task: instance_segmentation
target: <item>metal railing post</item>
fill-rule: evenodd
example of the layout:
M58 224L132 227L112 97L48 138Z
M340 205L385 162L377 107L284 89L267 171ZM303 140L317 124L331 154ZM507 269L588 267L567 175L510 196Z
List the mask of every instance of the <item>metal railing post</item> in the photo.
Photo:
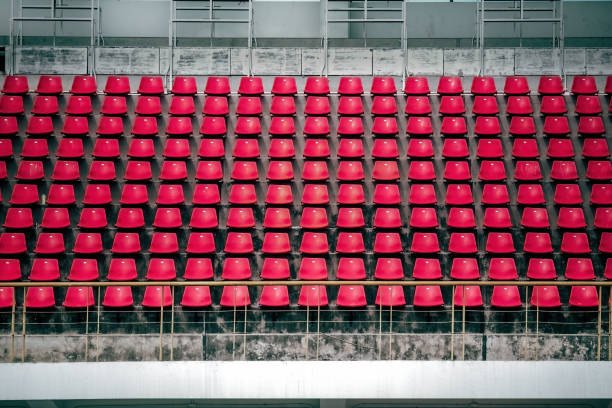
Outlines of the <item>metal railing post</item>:
M15 346L15 325L16 299L15 292L13 289L13 300L11 310L11 336L10 345L9 362L14 362L14 358L15 352L14 348Z
M22 339L21 362L25 362L26 348L26 311L27 307L26 296L26 287L24 287L23 292L23 296L22 319Z
M454 341L455 311L455 305L454 298L451 304L451 329L450 350L450 361L454 360ZM453 297L454 296L456 289L455 285L452 288Z
M175 317L175 307L174 302L175 296L175 288L176 287L172 286L172 293L171 291L172 298L171 313L170 344L170 361L173 361L174 329Z
M101 286L99 286L97 292L98 292L97 307L97 313L96 334L96 362L100 361L99 360L99 348L100 332L100 328L101 306Z

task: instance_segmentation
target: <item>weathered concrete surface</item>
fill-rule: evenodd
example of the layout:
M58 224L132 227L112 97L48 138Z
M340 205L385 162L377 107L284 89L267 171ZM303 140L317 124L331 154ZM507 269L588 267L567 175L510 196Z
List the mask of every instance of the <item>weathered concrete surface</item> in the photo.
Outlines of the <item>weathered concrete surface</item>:
M323 71L324 67L323 48L303 48L302 51L302 75L320 75Z
M272 75L276 76L281 75L301 75L301 49L295 48L256 48L252 50L253 60L253 74L258 75Z
M404 67L404 57L401 49L373 49L373 75L398 76L402 75Z
M173 55L174 75L230 75L230 51L227 49L203 48L175 48ZM165 73L166 70L162 70L161 73Z
M478 75L480 68L480 49L444 49L444 75L457 75L461 76L472 75Z
M502 76L514 75L515 52L513 48L493 48L489 49L485 49L484 71L483 75Z
M546 75L559 74L560 70L560 55L558 49L546 49L524 48L515 48L515 75Z
M372 50L360 48L340 49L333 48L328 50L328 71L329 75L372 75Z
M15 71L19 73L28 74L83 74L87 73L88 63L88 48L64 47L20 47L15 49Z
M547 335L540 335L537 339L533 332L530 336L526 336L518 334L514 335L487 335L486 340L487 360L558 360L589 361L597 360L597 336ZM602 350L607 350L607 336L602 336ZM602 359L607 359L607 356L602 356Z
M584 75L587 73L586 60L586 50L583 48L566 48L564 61L565 65L565 70L566 74L571 75Z
M588 74L593 75L609 75L612 71L612 49L586 49L586 65Z
M418 49L408 49L408 68L407 70L409 75L443 75L444 69L444 53L442 49L424 48Z
M100 74L132 74L136 73L147 74L160 74L160 48L138 48L116 47L105 47L103 48L96 48L96 72Z

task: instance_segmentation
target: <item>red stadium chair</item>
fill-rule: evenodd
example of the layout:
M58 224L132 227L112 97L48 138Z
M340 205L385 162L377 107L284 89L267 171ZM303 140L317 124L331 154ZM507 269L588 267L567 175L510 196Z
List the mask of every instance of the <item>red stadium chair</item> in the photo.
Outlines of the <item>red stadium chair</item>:
M352 280L359 280L366 279L366 272L364 263L362 258L353 258L341 257L338 262L338 267L336 275L337 279Z
M52 233L42 232L39 233L34 252L38 254L57 254L65 252L65 248L63 236L61 233Z
M434 153L432 141L429 139L410 139L407 152L407 156L413 158L428 158L433 157Z
M372 103L371 110L371 115L393 115L397 113L397 107L396 102L394 97L390 96L375 96Z
M159 95L164 93L164 86L162 77L158 76L143 76L140 80L138 91L141 95Z
M289 209L285 208L267 208L265 213L264 218L263 224L264 228L278 228L282 229L286 228L290 228L292 224Z
M65 109L65 113L69 115L89 115L93 113L93 110L90 97L87 95L72 95L69 99Z
M314 232L304 232L299 250L302 254L324 254L329 252L329 246L326 233Z
M503 207L501 208L492 208L490 207L485 209L483 221L483 225L488 228L508 228L512 227L512 224L508 208Z
M52 184L49 189L47 201L48 204L57 205L69 205L74 204L76 200L74 190L74 186L70 185Z
M132 254L140 252L141 250L139 235L138 233L122 232L117 232L114 237L111 252L117 254Z
M362 209L358 208L340 207L338 211L338 216L336 222L336 226L339 228L361 228L365 226L365 222ZM377 223L375 219L374 225L381 227L381 225Z
M171 93L179 95L193 95L197 93L197 86L196 81L194 77L184 77L180 76L175 78L173 83Z
M529 86L526 77L522 76L507 76L505 82L504 89L504 93L508 95L524 95L530 92Z
M509 132L513 135L534 135L536 132L535 124L533 118L529 116L513 116L510 121Z
M460 115L465 113L465 107L461 96L456 96L446 95L441 97L441 100L439 108L439 113L442 115Z
M562 79L560 76L541 76L539 80L538 92L543 95L561 95L564 91Z
M193 196L192 203L198 205L207 205L218 204L220 201L220 194L218 186L214 184L196 184L194 190ZM236 197L232 196L233 190L230 194L230 203L233 203L232 198L234 201ZM255 196L254 187L253 189L252 195Z
M362 158L365 153L362 140L358 139L341 138L338 147L337 153L339 158Z
M321 205L329 203L329 193L326 185L322 184L305 184L304 187L301 200L303 204L312 205ZM266 198L266 203L273 204L288 204L293 202L290 186L275 186L273 190L271 185ZM340 188L342 190L342 184Z
M338 115L361 115L364 111L362 102L360 97L354 96L342 96L340 98L337 110Z
M102 116L99 121L98 126L96 132L101 135L121 135L124 131L122 118L118 117L106 116Z
M298 306L318 307L327 306L328 302L327 294L325 286L319 286L303 285L300 291L298 302Z
M440 251L437 234L433 233L420 233L418 232L413 234L411 246L411 251L417 253L435 253Z
M370 93L374 95L390 95L396 93L396 88L394 80L392 77L383 77L377 76L373 77L371 86Z
M522 306L518 286L494 286L492 295L491 300L491 306L501 308L516 308Z
M397 258L378 258L375 269L375 279L386 280L399 280L404 278L404 273L402 264L401 259ZM354 258L342 258L341 259L351 260ZM365 269L363 272L364 279L365 277ZM419 259L415 260L418 261Z
M208 95L220 95L227 96L231 91L228 77L214 76L210 76L207 80L204 91Z
M153 136L158 134L158 130L157 119L153 117L135 116L133 124L131 134L139 136Z
M213 233L193 232L189 235L186 251L189 254L207 254L214 253L216 250L214 238Z
M242 95L260 95L264 93L264 90L262 80L260 77L242 77L238 89L238 93Z
M442 152L442 156L446 158L464 158L469 156L469 152L466 139L459 139L445 138L443 147ZM424 140L422 139L412 139L409 143L409 147L413 140ZM432 148L432 154L433 152L433 146ZM428 143L431 144L431 142Z
M223 289L220 304L223 307L245 307L251 304L248 287L244 286L224 286Z
M497 232L492 232L487 235L486 247L485 250L490 253L514 253L515 249L511 233Z
M32 263L32 265L28 279L35 281L52 281L59 280L60 278L59 264L57 259L51 258L35 258Z
M51 76L41 75L37 85L36 92L40 94L57 95L63 92L62 80L60 76Z
M513 258L491 258L489 265L488 275L490 279L497 280L513 280L518 279L517 267Z
M473 203L473 197L471 188L469 184L448 184L446 192L446 204L451 205L467 205ZM431 188L432 193L434 188Z
M556 279L557 277L554 261L551 259L545 259L531 258L528 265L527 272L527 277L531 279L538 279L542 280L547 279Z
M571 92L575 94L596 94L598 91L594 76L575 76L572 81Z
M275 95L295 95L297 92L297 88L295 79L296 78L292 77L279 76L274 78L274 80L271 92Z
M359 95L363 94L363 88L361 78L357 77L341 77L339 83L338 90L338 94L343 95Z
M578 133L583 134L600 134L605 133L605 130L601 116L583 116L579 118Z
M399 152L396 140L394 139L382 139L378 138L374 140L372 148L372 157L379 159L395 159L399 157Z
M289 298L288 289L284 284L279 286L264 286L262 290L260 299L259 304L266 307L284 307L289 306L290 302Z
M144 227L145 224L143 212L141 208L129 208L123 207L119 209L117 219L115 225L118 228L133 229L140 228Z
M602 109L599 100L597 96L589 95L578 95L576 102L575 109L576 114L581 115L597 115L602 113Z
M596 286L572 286L569 299L569 305L576 307L595 307L599 306L599 299Z
M557 219L557 225L562 228L572 229L581 228L586 228L587 225L585 219L584 214L581 208L560 207ZM594 225L597 227L597 213L600 209L596 210Z
M327 77L307 77L305 86L304 93L308 95L326 95L330 93L329 81Z
M448 226L452 228L475 228L476 226L474 213L472 209L466 208L453 207L449 210L449 214L447 222Z
M532 306L546 308L553 308L561 306L561 303L559 294L558 287L554 286L535 286L533 290L530 303Z
M465 280L476 280L480 279L480 273L477 259L473 258L453 258L452 263L450 275L452 279Z
M298 279L303 280L328 280L328 274L326 262L324 258L303 257L301 261L300 266L298 272Z
M7 94L25 94L29 92L29 88L28 81L26 76L14 75L9 75L5 77L3 86L2 93Z
M428 83L427 77L407 77L405 80L404 89L404 93L408 95L425 95L430 93L430 89Z
M482 297L481 290L479 286L458 286L455 290L453 301L456 307L479 307L483 306L483 302Z
M23 100L21 96L17 95L5 95L0 96L0 115L18 115L24 113L24 109Z
M408 96L405 107L405 115L429 115L431 112L431 108L428 96Z
M442 95L446 95L459 94L463 93L463 89L460 77L456 76L442 76L439 80L437 91L438 94Z
M404 293L402 286L379 286L375 300L375 304L383 307L397 307L402 306L406 304Z
M554 199L554 203L561 205L574 205L582 203L582 198L580 189L577 184L557 184L555 188ZM542 197L537 204L540 204L544 202L543 195L541 191L541 187L537 186L538 189Z
M97 208L86 207L81 210L78 226L79 228L98 229L107 227L107 219L106 212L104 208Z
M226 97L214 96L206 96L204 103L202 113L206 115L221 116L225 116L229 114L229 109L228 102Z

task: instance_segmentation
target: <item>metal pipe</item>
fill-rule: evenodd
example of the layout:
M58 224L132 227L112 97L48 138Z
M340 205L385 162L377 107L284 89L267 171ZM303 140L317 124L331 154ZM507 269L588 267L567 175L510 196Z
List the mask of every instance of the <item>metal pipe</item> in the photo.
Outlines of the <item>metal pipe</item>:
M97 312L97 317L96 338L96 362L100 361L99 360L99 346L100 330L100 326L101 304L101 287L98 287Z
M498 19L486 19L483 21L487 23L492 22L511 22L515 23L534 22L547 22L551 23L554 22L558 22L561 20L558 18L534 18L520 19L504 18L500 18Z
M353 19L350 18L346 19L336 19L328 20L329 23L356 23L360 22L365 23L401 23L404 21L401 19L363 19L365 18L359 19Z
M232 23L250 23L249 19L195 19L174 19L173 22L177 23Z
M14 20L17 21L47 21L51 22L62 21L84 22L88 22L92 19L88 18L66 17L56 17L52 18L44 17L15 17Z
M170 342L170 361L173 361L173 351L174 329L174 318L175 308L174 304L175 294L175 287L171 287L172 292L171 295L172 295L171 316L171 321Z
M26 311L27 307L26 300L26 289L24 286L23 291L23 297L22 318L22 340L21 361L22 363L25 362L26 344Z

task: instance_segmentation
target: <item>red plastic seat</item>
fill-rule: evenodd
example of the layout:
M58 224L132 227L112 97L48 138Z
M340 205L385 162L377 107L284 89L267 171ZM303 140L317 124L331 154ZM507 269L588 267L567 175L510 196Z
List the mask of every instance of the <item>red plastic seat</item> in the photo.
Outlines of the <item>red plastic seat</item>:
M569 302L569 306L580 307L595 307L599 306L599 299L596 286L572 286L570 293Z
M258 158L260 154L259 151L259 147L257 139L248 139L236 139L234 145L234 149L232 155L237 158Z
M326 262L324 258L302 257L300 265L298 272L298 279L303 280L328 280L328 274Z
M223 289L220 304L223 307L245 307L251 304L250 298L247 286L224 286Z
M531 105L531 102L528 96L509 96L506 108L506 113L509 115L530 115L533 113L533 109Z
M146 185L136 184L125 184L123 188L120 200L120 203L123 204L138 205L148 203L148 193ZM110 191L108 191L109 200L110 202Z
M95 76L75 76L73 80L70 92L75 95L91 95L96 94L97 90L97 84Z
M467 205L473 203L473 197L471 188L469 184L447 184L446 197L445 201L447 205ZM431 188L432 193L434 188ZM431 197L435 199L435 196Z
M390 96L374 96L372 103L371 110L371 115L393 115L397 113L397 107L396 102L394 97Z
M389 205L396 205L400 203L400 194L398 186L395 184L376 184L373 199L374 204ZM365 200L362 185L348 185L344 184L340 186L339 192L343 195L338 197L338 203L343 204L363 204Z
M610 156L608 145L606 139L592 138L585 138L583 142L582 151L583 157L588 158L606 158Z
M11 281L20 280L22 277L20 262L18 259L0 259L0 281Z
M9 203L15 205L28 205L35 204L39 202L38 188L36 185L24 184L15 184L12 191L11 196Z
M551 158L574 158L574 150L570 139L566 139L550 138L549 143L547 151L547 156Z
M594 225L596 228L605 229L612 229L612 208L598 208L595 210ZM584 219L584 214L581 213L581 214ZM579 228L578 226L574 228ZM562 208L560 211L564 209ZM560 215L561 217L561 212Z
M224 146L223 139L213 138L202 138L200 144L198 151L198 156L204 158L214 158L219 159L225 157L225 150ZM244 140L242 139L236 139L236 143L239 140Z
M208 95L228 95L231 91L228 77L216 76L210 76L207 80L204 91Z
M424 207L424 208L416 207L412 209L409 226L415 228L434 228L438 226L438 222L435 208Z
M117 232L114 237L114 238L111 250L112 253L125 254L130 254L139 253L141 250L139 235L138 233L126 232Z
M86 207L81 210L78 226L79 228L98 229L107 227L107 219L106 212L104 208L97 208Z
M220 201L220 194L218 186L215 184L196 184L194 190L193 196L192 203L198 205L207 205L218 204ZM230 193L230 203L234 203L236 199L235 194L232 187L232 191ZM254 188L253 189L253 196L255 195ZM232 192L234 195L233 197Z
M546 95L561 95L564 91L562 79L560 76L541 76L539 80L538 91L541 94Z
M561 306L561 303L559 294L558 287L554 286L535 286L533 290L530 302L532 306L538 307L549 308L553 308Z
M88 176L88 180L99 181L110 181L116 179L116 174L115 169L114 162L110 161L94 161L91 163L90 170Z
M375 279L386 280L399 280L404 278L404 273L401 259L397 258L381 258L383 257L377 259L375 270ZM348 259L352 260L352 258L341 258L341 260ZM363 276L365 279L365 268L363 271ZM419 262L418 258L415 262ZM359 259L362 263L364 262L360 259Z
M12 140L10 139L0 139L0 158L11 158L13 155L13 151Z
M86 232L81 232L77 235L73 249L73 252L77 254L94 254L101 253L103 250L102 239L100 233Z
M450 276L452 279L467 280L476 280L480 279L480 273L477 259L473 258L454 258L452 261Z
M176 279L176 271L175 264L173 259L155 258L151 258L148 267L146 277L147 280L167 281Z
M173 96L171 100L170 105L168 111L170 115L176 115L189 116L195 114L195 108L194 101L192 96Z
M512 155L517 158L535 158L539 157L538 145L536 139L531 139L515 138L513 146Z
M0 180L4 180L8 178L6 162L2 161L0 161ZM1 201L1 197L0 195L0 199Z
M188 158L191 153L188 139L170 138L167 139L162 153L164 157L171 158Z
M281 139L275 138L271 140L268 152L268 158L281 159L293 158L295 155L295 148L292 139ZM329 157L329 147L326 139L307 139L303 150L304 157ZM326 145L328 149L324 149Z
M551 280L557 278L555 266L554 261L550 259L531 258L528 265L527 272L527 277L531 279L538 279L542 280L546 279Z
M475 228L476 226L474 213L473 209L469 208L452 207L449 211L449 214L447 222L448 226L452 228Z
M612 233L610 232L602 232L601 234L600 241L598 249L601 253L607 254L611 254L612 252Z
M612 94L612 76L609 75L606 80L605 88L604 89L604 93L609 95Z
M504 308L516 308L521 306L522 304L519 291L518 286L494 286L492 295L491 300L491 306L495 307Z
M508 228L512 227L512 224L508 208L503 207L501 208L486 208L485 211L483 221L483 225L488 228Z
M261 115L262 111L262 107L260 98L255 96L251 97L252 96L241 96L238 101L236 109L236 115Z
M209 232L192 232L189 236L187 244L186 251L189 254L207 254L214 253L216 250L215 241L213 233Z
M21 156L25 158L42 158L47 157L49 153L48 144L46 139L38 139L26 138L22 146Z
M155 117L135 116L133 124L131 133L138 136L153 136L158 134L158 129L157 120ZM170 118L171 121L174 118Z
M336 246L336 251L340 253L354 254L361 253L365 252L365 246L362 234L358 233L350 232L339 232L337 239Z
M68 101L65 109L65 113L69 115L89 115L93 113L91 98L87 95L71 95Z
M280 205L293 203L293 197L290 185L284 185L270 184L266 193L265 202L268 204ZM308 204L312 204L313 202L317 202L322 198L325 203L329 201L326 188L317 188L313 189L314 185L306 184L304 187L303 203ZM255 192L253 188L252 195L255 201ZM324 200L327 195L327 201Z
M374 245L373 249L374 253L390 254L395 253L402 253L402 246L400 237L399 233L395 232L377 232L375 238Z
M264 228L290 228L292 224L291 220L291 216L288 208L266 208L263 224Z
M430 93L430 89L428 83L427 77L411 77L413 76L405 78L404 93L408 95L424 95Z
M270 114L275 115L283 115L287 116L291 115L295 115L296 111L295 101L293 97L283 96L274 96L271 103L270 110Z
M483 181L503 181L506 177L506 172L504 166L504 162L500 160L493 161L489 160L482 160L479 172L479 179Z
M475 97L473 102L472 113L475 115L498 115L499 111L498 105L495 96L484 96L480 95ZM463 113L462 111L458 113Z
M540 208L526 207L523 211L521 222L521 226L529 228L548 229L550 225L548 214L545 208Z
M354 208L342 207L338 209L338 214L336 222L336 226L339 228L361 228L365 226L365 222L363 212L361 208ZM376 225L376 221L374 221L375 227Z
M277 161L275 160L268 163L268 170L266 176L267 180L278 181L288 181L293 179L294 175L293 169L291 161ZM248 167L250 176L241 179L244 180L250 180L257 179L257 172L252 170L252 167ZM327 168L325 162L316 162L324 165L321 169L323 175L327 174ZM316 175L313 179L320 179ZM303 175L303 178L306 179L307 175ZM233 172L231 178L235 178ZM237 162L233 163L235 167Z
M552 162L551 171L550 175L553 180L558 180L563 181L576 180L578 177L578 172L574 161L564 161L556 160ZM588 168L587 170L587 178L588 176Z
M298 306L318 307L327 306L328 302L326 287L321 285L321 286L302 285L298 300Z
M480 158L501 158L504 154L502 146L500 139L479 139L477 149L477 156ZM481 165L480 177L482 177L483 166L484 162ZM503 168L503 162L502 164L502 170Z
M441 97L441 100L439 108L439 113L443 115L459 115L465 113L465 108L463 100L462 96L455 96L446 95Z
M328 143L327 139L316 139L308 138L305 142L303 152L304 158L325 158L329 157L330 153L329 143ZM286 141L283 139L274 139L271 141L271 145L270 149L272 149L272 144L276 141L282 141L285 143L291 143L291 147L293 148L293 143L290 139ZM277 158L277 154L271 157ZM270 155L270 151L268 154Z
M572 81L571 92L575 94L596 94L598 91L594 76L575 76Z
M207 96L205 99L202 113L206 115L221 116L226 116L229 112L228 102L226 97L212 96Z
M507 76L505 82L504 89L504 93L508 95L527 95L530 91L526 76Z
M348 285L339 287L338 294L336 304L340 307L362 307L367 305L364 286L362 285Z
M562 115L567 112L567 108L563 96L543 96L541 101L541 105L540 110L542 114L547 115Z
M29 92L29 86L28 81L26 76L16 75L9 75L5 77L3 86L2 93L7 94L25 94Z
M32 265L28 279L35 281L54 281L60 279L60 273L58 260L53 258L48 259L44 258L35 258L32 263Z
M460 76L441 76L438 83L437 93L441 95L446 95L459 94L463 93L463 89Z
M293 117L280 117L276 116L271 118L270 125L268 131L271 135L279 135L290 136L295 134L295 123Z
M44 175L44 170L42 161L30 161L22 160L19 164L16 176L17 179L22 180L39 180L43 179Z
M149 286L145 288L145 292L143 298L142 305L143 307L158 308L164 307L165 308L171 306L173 301L172 296L171 288L168 286Z
M7 209L7 210L3 226L6 228L24 229L33 227L33 223L32 210L29 208L19 208L11 207Z
M576 102L575 109L576 114L581 115L596 115L601 114L602 110L598 97L595 95L578 95Z
M363 135L364 131L362 119L359 117L340 117L338 127L337 133L340 135Z
M363 88L362 83L360 77L350 77L341 77L339 83L338 90L338 94L343 95L361 95L363 92Z
M152 172L150 162L140 161L136 161L128 160L124 176L124 179L128 181L139 181L150 180L152 177Z
M42 94L56 95L63 92L63 88L62 81L60 76L54 76L40 75L36 90L37 93Z
M104 91L107 94L121 95L130 93L130 87L129 78L126 76L109 76L107 79Z
M426 96L408 96L406 100L405 111L405 115L429 115L431 112L431 108L429 98Z
M53 289L52 287L29 287L26 293L25 302L25 307L35 309L51 308L55 306L55 301Z
M189 225L192 228L202 228L206 229L218 227L218 222L216 210L213 208L199 208L197 207L193 209Z
M152 238L149 250L151 253L160 254L164 254L177 253L179 249L177 237L176 233L164 232L154 232Z
M414 295L413 304L416 307L438 307L444 305L440 286L416 286Z
M490 253L514 253L515 251L512 235L511 233L503 232L492 232L487 235L486 247L485 250Z
M513 135L534 135L536 132L535 124L532 116L513 116L510 121L509 132Z
M445 138L443 147L442 152L442 156L446 158L464 158L469 156L469 152L466 139L459 139ZM411 139L410 142L411 143L415 140L421 140L419 139ZM433 153L433 146L432 148L432 155ZM431 144L431 142L428 143Z
M518 279L517 267L513 258L491 258L489 265L489 269L488 274L489 278L495 280L513 280Z
M221 161L199 161L196 171L196 179L208 181L217 181L223 179L223 171ZM254 170L248 165L243 167L239 163L237 166L235 161L232 173L232 178L234 178L234 171L236 171L238 177L247 177L247 170ZM255 179L257 179L256 163L253 163L255 174ZM247 178L237 178L240 179L249 179Z
M396 161L386 161L376 160L374 164L372 171L372 178L376 181L393 181L399 179L399 169Z
M399 157L399 152L396 140L394 139L384 139L376 138L373 144L371 153L373 158L382 159L395 159Z
M373 76L370 92L373 95L388 95L396 93L396 88L394 80L392 77Z
M366 278L365 264L363 263L363 259L359 258L341 258L338 262L338 270L336 273L336 278L340 279L353 280L360 280Z
M482 136L499 135L501 132L501 128L499 123L499 119L495 116L477 116L475 123L474 131L476 135Z
M475 235L474 233L454 232L450 234L449 248L449 252L454 253L465 254L469 254L476 253L478 249L477 248Z
M102 116L99 121L98 126L96 132L101 135L122 135L124 130L122 118L118 117L106 116Z
M259 118L255 117L238 117L234 131L237 135L256 135L261 133L261 126Z
M278 76L274 78L274 80L271 92L275 95L293 95L297 93L297 89L296 82L294 77Z
M191 118L187 117L183 117L171 116L168 121L166 129L166 133L169 135L187 135L192 134L193 130L191 120Z
M433 145L431 139L422 139L410 138L407 151L407 156L413 158L428 158L433 157L434 153Z
M445 165L443 176L447 180L460 181L472 179L471 178L469 163L465 161L447 161ZM409 175L410 178L410 172Z
M329 173L327 165L325 161L306 161L302 170L302 179L306 181L324 181L329 179ZM293 172L290 162L272 161L271 160L268 171L268 179L275 180L289 180L293 178ZM340 175L341 168L339 167L338 171ZM275 167L278 165L282 164L282 167Z
M516 162L514 174L516 180L525 181L536 181L542 179L542 175L539 163L538 161L524 161L520 160Z
M406 304L403 288L402 286L379 286L376 297L375 302L376 305L387 307L397 307L402 306Z
M255 221L252 209L250 208L240 208L234 207L229 209L226 223L227 227L232 228L251 228L255 226Z
M279 286L264 286L262 290L260 299L259 303L261 306L272 307L282 307L289 306L290 302L289 298L288 289L286 285L281 285Z
M33 106L31 110L31 114L42 115L56 115L59 111L59 107L58 102L56 96L43 95L39 95L35 97Z
M362 140L360 139L345 138L341 138L339 142L337 153L338 157L343 158L362 158L365 153Z
M118 139L111 139L97 138L92 152L92 156L98 158L105 158L114 159L119 158L120 152L119 143Z
M299 249L300 253L307 254L326 254L330 251L326 233L324 232L310 232L308 231L303 233L301 244Z
M585 228L587 226L582 208L560 207L557 221L557 225L562 228L574 229L575 228ZM595 226L597 226L597 212L601 209L597 209L595 216Z
M589 161L587 166L586 177L591 180L595 180L608 181L612 179L612 163L607 160L605 161Z
M587 254L591 252L588 238L586 233L574 232L565 232L563 234L561 246L561 252L568 254Z
M254 252L252 238L250 233L236 232L228 232L226 240L225 248L225 252L231 253L242 254Z
M361 115L364 111L362 102L361 97L355 96L342 96L340 98L337 110L338 115Z
M129 229L142 228L145 224L143 212L142 208L129 208L123 207L119 209L117 219L115 225L118 228L125 228Z
M109 96L104 97L103 103L99 113L106 115L125 115L127 112L127 105L126 100L124 96Z
M396 135L399 131L397 120L393 117L374 117L372 129L372 133L376 135Z
M604 272L604 277L609 280L612 276L612 258L608 258L606 262L606 264Z
M493 77L487 76L477 76L473 78L471 88L471 93L475 95L493 95L497 92L495 82Z
M175 78L172 87L171 93L181 95L193 95L197 93L197 86L196 81L194 77L187 77L179 76Z
M534 232L528 232L525 234L525 238L523 250L529 253L541 254L552 253L553 251L550 234L546 233Z
M554 203L562 205L573 205L582 203L582 198L580 189L577 184L557 184L555 188L554 199ZM543 194L539 185L538 187L542 197L539 204L544 202Z
M188 280L201 280L212 279L214 275L212 263L210 258L188 258L186 263L185 270L183 277Z
M17 118L13 116L0 116L0 135L13 135L19 132L18 124L17 122Z
M107 279L111 281L126 281L133 280L137 279L137 271L136 266L135 259L131 258L112 258L109 267Z
M157 209L155 215L154 220L152 225L157 228L179 228L182 224L181 216L179 208L167 208L163 207Z
M433 233L427 233L415 232L412 238L411 251L417 253L435 253L440 251L437 234Z
M285 232L265 232L264 235L263 246L262 244L261 251L265 254L286 254L291 252L291 245L289 242L289 235Z
M408 178L412 180L419 180L421 181L434 180L436 176L435 171L433 166L433 162L429 161L411 161L410 164L408 174Z
M467 128L464 116L462 117L447 116L442 118L442 122L440 130L442 134L457 135L462 135L467 133Z
M321 229L325 228L329 225L328 221L328 217L325 208L311 207L304 207L301 214L300 223L300 227L308 229Z
M210 292L210 288L207 286L187 286L184 290L182 298L180 304L184 307L192 307L197 308L210 306L212 303Z
M565 271L565 275L567 279L574 280L590 280L595 279L595 275L594 268L592 262L590 258L568 258Z
M36 245L34 252L38 254L58 254L66 251L65 250L63 235L60 233L52 233L43 232L39 233Z
M305 86L304 93L308 95L326 95L330 93L329 81L327 77L321 77L307 77Z
M260 95L264 93L264 90L262 80L260 77L254 77L248 76L250 77L242 77L239 84L238 93L242 95Z
M431 123L431 119L428 117L420 117L412 116L408 118L408 120L406 129L406 133L412 135L431 135L433 132L433 128Z
M323 184L305 184L303 189L302 200L303 204L316 205L329 204L329 196L327 186ZM273 189L271 184L266 197L266 203L273 204L288 204L293 202L290 186L275 185Z
M138 92L143 95L159 95L164 93L164 87L163 80L161 76L143 76L140 80Z
M74 204L76 200L74 192L74 188L72 185L68 185L52 184L49 189L47 201L48 204L57 205L69 205Z
M5 115L15 115L22 114L24 111L23 98L18 95L5 95L0 96L0 114Z
M160 98L156 96L139 96L135 109L135 113L141 115L160 115L162 111L160 100Z
M605 133L605 130L601 116L582 116L579 118L578 133L583 134L600 134Z
M458 286L455 290L453 298L454 305L458 307L479 307L483 306L483 302L482 297L481 290L479 286Z
M80 179L80 174L78 162L76 161L57 160L53 172L50 179L57 181L72 181ZM113 176L114 179L114 173Z

